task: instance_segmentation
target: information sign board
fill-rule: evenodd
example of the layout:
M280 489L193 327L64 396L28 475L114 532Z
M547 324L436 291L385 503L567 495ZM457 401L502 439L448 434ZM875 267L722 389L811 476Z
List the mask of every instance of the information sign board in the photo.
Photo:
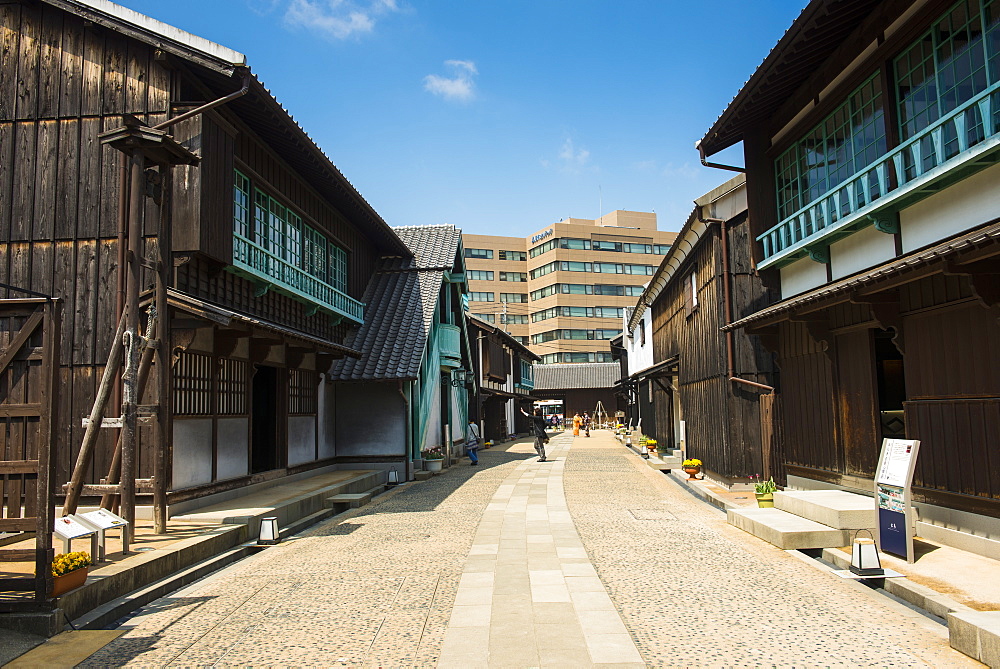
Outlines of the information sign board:
M918 440L884 439L875 478L875 499L877 515L877 539L880 550L904 558L909 562L914 562L912 512L910 495L913 475L920 443Z
M62 539L67 540L84 537L94 534L96 530L86 526L81 523L73 516L68 516L56 519L54 527L54 533Z
M77 514L88 523L101 530L112 529L127 524L127 521L108 510L104 509L96 509L98 510Z

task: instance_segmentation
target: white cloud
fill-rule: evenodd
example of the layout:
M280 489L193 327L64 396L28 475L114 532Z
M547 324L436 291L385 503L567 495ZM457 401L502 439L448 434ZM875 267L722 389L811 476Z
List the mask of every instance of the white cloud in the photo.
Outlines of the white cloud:
M444 64L454 72L452 77L431 74L424 77L424 89L433 94L438 95L447 100L463 102L469 101L475 97L475 88L473 77L479 73L473 61L453 60L447 60Z
M372 32L375 26L377 17L388 13L400 11L395 0L292 0L283 16L287 25L311 30L327 37L339 40Z
M579 168L584 166L588 161L590 154L588 150L581 148L577 150L571 138L567 138L564 142L559 152L559 157L563 162L564 166L572 168Z

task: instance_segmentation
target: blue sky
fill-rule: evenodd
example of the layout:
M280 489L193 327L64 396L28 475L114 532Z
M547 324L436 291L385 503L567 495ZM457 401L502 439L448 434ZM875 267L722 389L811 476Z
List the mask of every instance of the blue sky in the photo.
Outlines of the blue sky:
M660 230L678 230L692 207L692 200L731 177L732 173L701 167L694 146L801 10L806 0L716 0L712 2L557 0L175 0L118 0L121 4L246 54L254 72L390 225L455 224L466 232L523 236L566 217L592 218L615 209L657 211ZM743 164L740 152L731 150L716 159Z

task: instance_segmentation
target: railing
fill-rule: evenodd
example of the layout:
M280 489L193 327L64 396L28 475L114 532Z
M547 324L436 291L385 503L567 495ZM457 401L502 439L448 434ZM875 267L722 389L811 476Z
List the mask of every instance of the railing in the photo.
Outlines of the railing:
M515 385L519 388L531 391L530 390L534 389L534 383L533 379L526 379L522 377L521 381L517 382Z
M310 275L304 271L242 236L234 233L233 254L233 267L255 278L262 279L289 296L317 305L322 308L360 323L364 321L364 304L348 296L327 283Z
M759 267L785 264L868 223L868 216L878 226L880 222L877 214L893 207L901 208L910 197L918 199L931 193L930 186L943 186L939 182L956 172L956 168L973 165L978 170L986 165L974 165L975 159L1000 146L1000 83L993 85L895 148L830 191L815 199L758 237L763 246L764 259Z

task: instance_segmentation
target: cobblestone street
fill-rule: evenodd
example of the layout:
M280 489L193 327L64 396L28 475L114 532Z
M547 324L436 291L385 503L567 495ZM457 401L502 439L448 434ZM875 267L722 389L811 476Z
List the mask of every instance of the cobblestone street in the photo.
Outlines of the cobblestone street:
M334 518L150 605L122 624L129 631L81 666L202 666L259 665L393 667L664 666L979 666L948 646L947 629L850 581L839 579L725 524L725 516L650 468L602 431L589 439L560 435L552 439L550 462L539 464L528 441L482 452L479 468L463 463L428 481L405 486L363 508Z

